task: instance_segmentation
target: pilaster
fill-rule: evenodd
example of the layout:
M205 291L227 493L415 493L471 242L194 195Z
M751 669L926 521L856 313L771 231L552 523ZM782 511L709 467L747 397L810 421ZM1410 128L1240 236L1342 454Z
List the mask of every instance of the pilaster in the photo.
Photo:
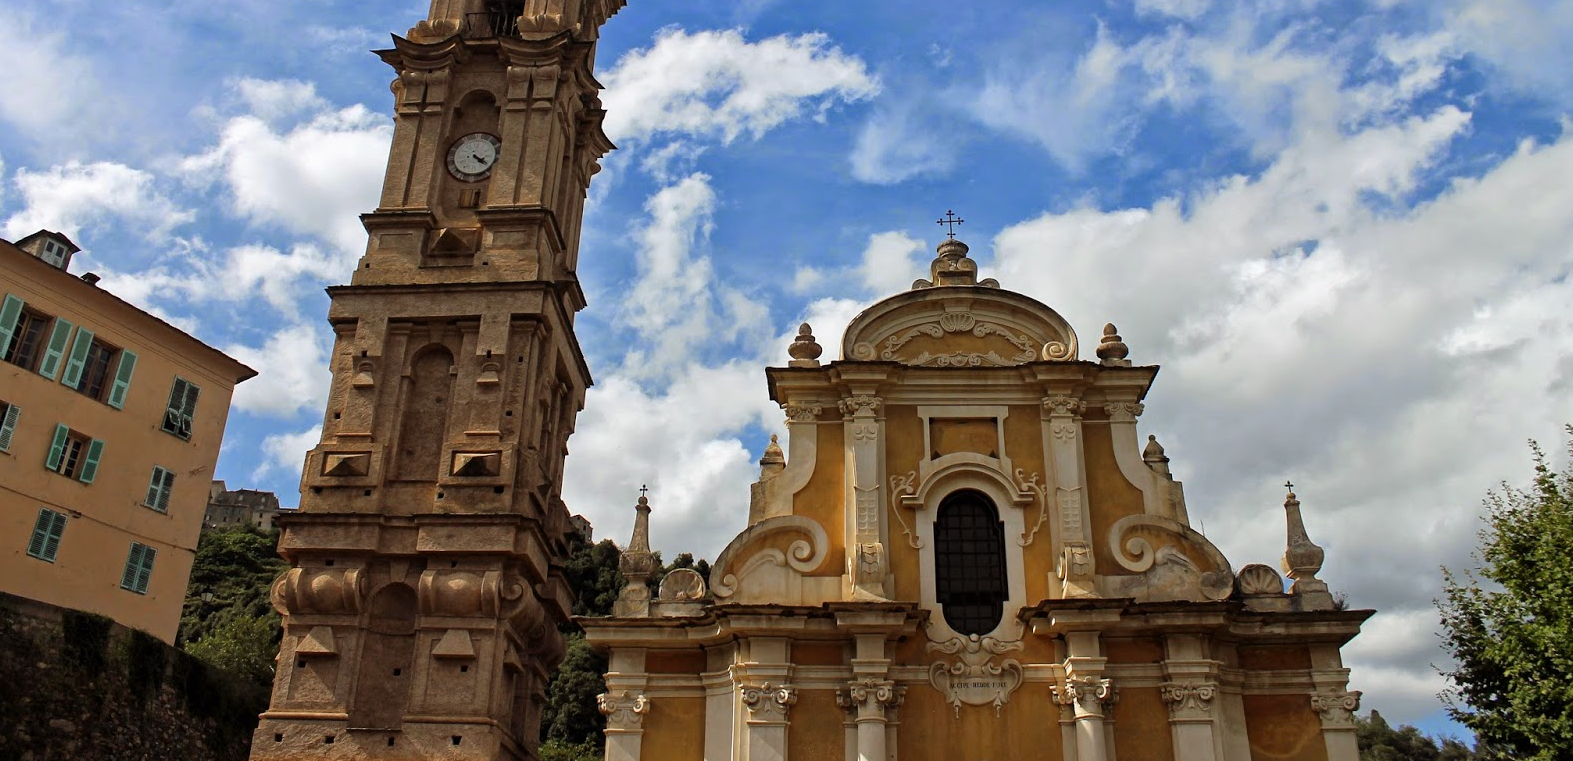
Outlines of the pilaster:
M1200 634L1171 634L1166 637L1167 656L1162 665L1166 680L1161 687L1161 695L1168 708L1171 734L1176 761L1216 761L1223 758L1222 738L1218 728L1218 662L1206 657L1206 642Z
M1082 440L1082 414L1086 408L1085 402L1066 393L1057 393L1042 400L1045 451L1051 467L1050 482L1058 524L1056 533L1059 554L1056 566L1061 598L1085 598L1097 596L1094 574L1093 544L1091 540L1085 486Z
M853 600L880 601L888 599L887 585L888 561L884 541L882 458L884 447L884 422L881 398L872 395L872 389L858 389L868 393L855 393L841 400L839 406L845 420L844 441L846 456L846 471L850 476L847 487L847 544L848 586Z

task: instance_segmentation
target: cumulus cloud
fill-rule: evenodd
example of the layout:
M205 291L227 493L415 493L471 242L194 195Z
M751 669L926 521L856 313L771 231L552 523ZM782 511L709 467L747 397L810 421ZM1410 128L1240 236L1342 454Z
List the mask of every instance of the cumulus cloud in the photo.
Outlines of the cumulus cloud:
M38 20L33 14L17 9L0 9L0 27L10 30L8 42L6 87L0 88L0 117L36 140L49 139L52 150L75 151L74 143L99 131L110 101L99 83L93 64L87 57L70 52L70 44L65 35ZM73 156L56 156L59 161Z
M852 176L858 180L874 184L894 184L916 177L942 175L955 167L958 144L954 133L943 130L948 117L940 114L921 112L916 103L908 102L878 107L862 125L850 154Z
M1332 139L1316 133L1282 152L1260 176L1228 178L1205 190L1134 209L1080 209L1045 215L1006 229L995 241L1001 283L1042 298L1084 329L1114 320L1138 361L1165 364L1142 423L1164 441L1187 488L1193 518L1229 531L1213 533L1235 565L1273 561L1271 547L1282 546L1281 487L1286 476L1296 481L1312 538L1329 548L1324 576L1356 606L1382 610L1350 653L1357 688L1367 690L1374 705L1413 716L1433 710L1439 684L1427 665L1441 657L1432 636L1439 563L1467 564L1483 489L1508 474L1527 474L1524 436L1556 441L1557 367L1573 353L1573 320L1557 305L1572 297L1566 242L1573 234L1573 213L1543 193L1573 167L1573 138L1542 146L1528 144L1479 179L1457 181L1443 194L1404 213L1376 200L1404 195L1469 126L1469 114L1447 106L1426 115ZM1108 281L1112 261L1123 275L1105 289L1070 288L1055 284Z
M605 129L614 140L637 140L664 134L685 134L719 138L727 144L746 132L756 139L768 131L806 112L819 117L836 104L864 100L879 92L879 83L859 58L844 53L823 34L781 35L750 43L739 30L689 32L671 26L659 32L652 47L630 51L600 78L607 87L603 97L608 113Z
M42 170L19 169L12 180L23 205L4 222L5 236L13 240L41 229L63 232L88 249L92 242L80 237L84 230L104 225L121 225L154 241L166 239L173 229L194 220L194 213L179 206L159 189L156 178L150 173L118 163L105 161L86 163L73 161Z
M230 192L229 205L233 212L255 225L275 226L293 234L317 237L348 258L364 250L365 234L357 215L376 206L392 132L388 119L359 105L327 111L311 86L300 83L241 80L236 85L238 97L257 112L231 117L224 125L216 146L184 160L180 167L185 179L200 186L219 181ZM309 117L284 128L273 123L302 112Z
M308 451L317 445L321 438L321 426L317 425L299 432L275 434L265 436L260 446L265 459L258 465L252 475L253 480L259 480L276 471L293 472L298 475Z
M288 418L304 410L321 410L325 404L330 375L328 365L328 355L331 349L326 337L312 325L295 324L285 326L270 335L261 346L234 344L222 348L225 353L258 370L258 376L236 387L232 403L235 408L254 414Z

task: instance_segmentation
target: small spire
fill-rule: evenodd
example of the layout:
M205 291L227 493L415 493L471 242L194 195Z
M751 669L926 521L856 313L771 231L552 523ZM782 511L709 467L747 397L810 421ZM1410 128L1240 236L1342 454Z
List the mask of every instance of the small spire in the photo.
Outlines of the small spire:
M799 327L797 336L789 346L788 353L792 358L788 363L789 367L820 367L818 359L823 354L823 348L816 341L809 324L804 322Z
M1152 469L1166 476L1170 475L1169 465L1170 459L1166 455L1164 447L1157 441L1156 436L1150 434L1147 443L1142 452L1144 462Z
M784 467L785 463L785 458L784 453L779 444L778 435L772 434L769 442L759 462L762 467L762 475L768 466L779 466Z
M1096 353L1104 366L1130 366L1131 362L1127 358L1130 349L1123 341L1114 324L1109 323L1104 326L1102 338Z
M656 559L649 547L649 516L651 509L647 496L648 488L642 485L640 489L641 494L635 507L637 513L633 533L628 546L620 555L619 568L626 582L614 604L613 615L621 617L644 617L649 615L649 604L650 594L647 582L657 569Z
M1290 482L1286 482L1285 487L1288 491L1284 503L1287 522L1287 546L1281 562L1285 575L1292 579L1291 594L1305 596L1306 609L1330 609L1333 602L1325 582L1317 578L1316 574L1321 570L1324 558L1324 550L1309 539L1304 525L1299 502Z

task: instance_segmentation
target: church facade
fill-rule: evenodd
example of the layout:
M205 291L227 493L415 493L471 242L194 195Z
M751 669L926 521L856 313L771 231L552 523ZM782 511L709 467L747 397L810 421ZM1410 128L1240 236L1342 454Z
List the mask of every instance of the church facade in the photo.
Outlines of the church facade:
M1232 565L1208 539L1191 528L1183 492L1155 438L1140 439L1137 422L1158 367L1135 365L1112 324L1085 361L1074 329L1050 307L978 276L965 244L951 238L940 245L929 278L864 310L845 330L842 357L826 364L809 326L802 326L786 366L766 370L770 395L785 410L788 443L767 447L749 505L749 525L719 554L707 582L692 571L673 571L651 597L647 502L641 497L634 538L622 560L628 584L611 618L579 619L591 643L610 657L601 711L605 714L608 761L643 759L1072 760L1242 760L1352 761L1358 757L1353 722L1360 694L1349 690L1340 652L1371 612L1342 610L1318 578L1323 552L1307 538L1293 492L1285 500L1288 542L1281 562L1292 584L1266 564Z

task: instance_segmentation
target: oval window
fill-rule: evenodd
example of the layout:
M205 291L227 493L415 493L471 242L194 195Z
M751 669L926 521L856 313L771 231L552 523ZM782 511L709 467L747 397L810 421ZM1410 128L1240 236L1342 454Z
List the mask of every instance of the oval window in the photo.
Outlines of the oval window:
M945 620L952 629L964 635L982 635L994 630L1000 622L1004 602L1008 599L1002 523L992 502L976 491L961 491L947 497L941 504L934 524L936 589Z

